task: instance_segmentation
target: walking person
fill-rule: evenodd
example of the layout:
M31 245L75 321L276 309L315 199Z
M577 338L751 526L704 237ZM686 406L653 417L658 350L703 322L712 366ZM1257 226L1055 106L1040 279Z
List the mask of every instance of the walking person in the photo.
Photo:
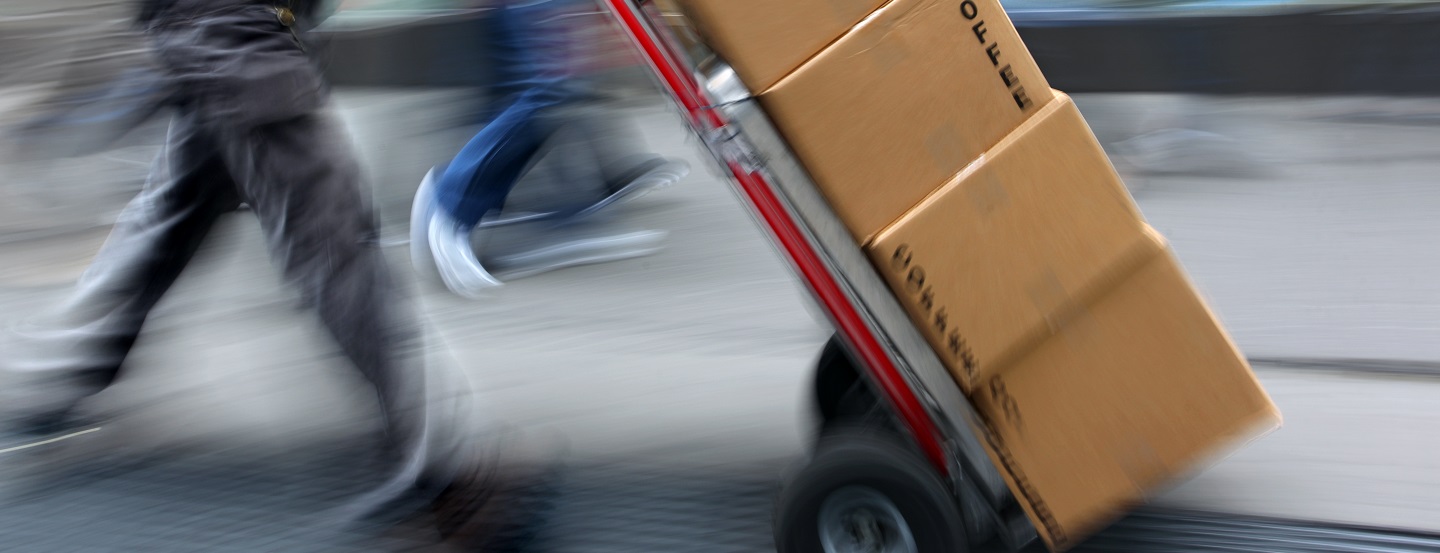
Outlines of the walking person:
M425 366L418 322L388 271L377 242L377 229L349 141L328 113L328 91L300 36L319 16L319 0L144 0L140 17L171 91L174 114L163 153L145 189L126 208L59 317L45 325L16 330L1 363L12 384L0 409L9 415L0 461L12 476L46 462L46 452L104 431L78 409L81 401L115 381L151 310L183 271L218 218L245 202L259 219L272 257L348 358L375 388L397 462L389 480L348 510L357 519L371 520L397 516L399 507L418 504L434 507L443 532L481 550L494 549L498 515L510 524L525 518L510 503L533 477L534 467L502 463L501 434L494 426L471 430L473 398L466 389L440 389L464 378L435 378L438 368Z
M411 219L411 251L417 268L434 267L450 291L471 298L503 283L485 267L472 246L472 236L486 218L500 212L518 181L549 151L558 158L558 177L574 196L582 196L585 188L599 188L601 200L572 201L556 215L573 215L677 181L689 172L685 163L631 150L639 138L609 117L593 115L594 102L570 57L565 20L578 2L563 0L495 0L483 23L492 68L491 97L499 100L493 117L449 164L426 175L416 194ZM557 255L547 256L552 266L623 259L656 252L665 235L657 231L640 231L573 241L551 248ZM545 258L544 251L512 258ZM576 252L566 260L560 253Z

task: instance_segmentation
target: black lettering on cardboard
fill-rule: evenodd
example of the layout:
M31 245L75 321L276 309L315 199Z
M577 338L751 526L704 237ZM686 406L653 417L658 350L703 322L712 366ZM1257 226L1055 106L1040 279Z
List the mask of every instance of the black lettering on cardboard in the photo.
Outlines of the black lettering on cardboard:
M978 15L978 7L973 0L963 0L960 5L960 9L963 16L968 20L974 20Z
M926 278L924 268L917 265L911 268L907 275L906 282L908 287L912 293L917 292L923 289L925 284Z
M968 378L974 378L978 365L974 353L958 329L954 329L949 326L948 313L944 306L936 306L933 287L927 286L927 276L923 267L913 262L913 250L906 244L901 244L892 252L891 265L897 271L908 269L905 281L906 291L917 298L917 304L927 313L934 311L928 322L944 337L944 352L937 351L937 353L948 353L950 359L958 360Z
M1023 420L1017 400L1009 393L1003 381L1000 377L995 377L990 383L990 390L992 398L1001 409L1004 414L1007 421L1018 431L1023 431Z
M1018 107L1023 110L1029 109L1031 107L1032 103L1023 87L1019 87L1012 91L1012 95L1015 100Z
M946 337L946 348L952 357L958 359L967 377L973 378L978 368L973 353L970 349L966 340L960 334L958 330L951 330Z
M980 43L985 43L986 41L985 36L988 31L985 27L985 22L982 20L976 23L972 26L972 30Z
M1029 504L1039 520L1044 531L1048 534L1055 549L1066 549L1069 543L1068 534L1055 518L1053 513L1015 460L1000 435L993 426L987 422L986 440L999 458L1001 467L1016 484L1021 498Z
M1014 73L1011 65L1008 64L1000 68L999 73L1002 80L1008 88L1013 88L1019 84L1019 79ZM992 57L992 61L996 58Z
M998 43L992 43L986 47L986 51L993 65L999 66L998 60L1001 54ZM1003 79L1005 77L1006 71L1002 70L1001 74ZM1007 87L1011 85L1007 78ZM1005 68L1009 68L1008 64ZM1013 78L1013 73L1011 75Z
M908 244L899 244L892 255L891 262L892 267L896 270L904 270L910 266L912 259L912 253Z

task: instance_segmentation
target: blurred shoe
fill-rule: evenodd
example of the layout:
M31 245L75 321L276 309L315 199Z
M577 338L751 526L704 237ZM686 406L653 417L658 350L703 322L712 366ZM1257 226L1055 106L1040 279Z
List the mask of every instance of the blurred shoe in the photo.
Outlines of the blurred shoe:
M95 422L74 420L64 415L55 414L11 422L0 436L0 502L24 502L42 495L65 474L77 465L101 432L102 426Z
M123 360L122 356L110 350L94 347L95 338L94 329L75 324L62 314L73 310L67 306L58 313L40 313L7 324L0 331L0 379L0 431L38 431L61 423L61 414L71 412L77 403L94 391L96 383L108 379L97 370L78 369L118 366Z
M433 272L435 268L434 256L430 248L429 237L429 226L436 209L434 175L435 171L432 169L426 173L419 186L412 203L412 209L410 219L410 249L413 265L418 272L427 273Z
M607 184L607 196L624 195L632 197L638 197L653 190L670 186L687 176L690 170L689 164L685 161L654 157L644 161L618 176L615 180Z
M492 553L509 553L523 551L534 539L546 521L558 493L561 444L557 440L542 441L530 436L516 438L512 436L504 441L497 457L473 464L440 493L431 505L437 529L444 540L462 550Z
M682 160L672 160L657 157L641 162L612 181L607 183L605 197L569 216L569 220L576 221L595 214L615 205L641 197L652 191L671 186L689 174L690 168L689 164Z
M471 229L452 219L439 209L429 218L428 245L441 278L449 290L458 295L472 299L483 298L486 292L504 284L483 267L477 257L470 239Z
M592 203L554 211L505 213L485 219L479 226L481 230L547 220L560 220L566 223L578 222L621 203L641 197L650 192L673 185L689 174L690 168L688 162L657 157L650 157L606 183L603 197Z
M422 180L412 203L410 226L410 248L412 263L417 271L423 273L437 272L445 286L457 295L472 299L483 297L485 291L504 284L490 274L479 262L470 240L471 230L452 219L440 209L435 196L435 169L430 169Z
M564 268L623 260L652 255L662 250L668 233L661 231L647 230L608 235L574 238L530 249L522 252L496 256L486 260L506 280L531 276Z

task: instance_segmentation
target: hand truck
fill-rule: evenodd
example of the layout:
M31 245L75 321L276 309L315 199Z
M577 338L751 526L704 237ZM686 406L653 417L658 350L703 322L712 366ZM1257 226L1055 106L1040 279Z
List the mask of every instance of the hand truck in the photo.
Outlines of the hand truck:
M957 552L994 542L1013 552L1036 540L1036 531L982 445L988 434L977 413L850 235L751 93L728 65L682 24L671 23L651 0L598 0L612 13L690 127L718 162L720 168L834 325L835 335L820 356L815 377L814 406L821 422L809 462L789 478L777 502L774 531L780 553L868 551L883 552Z

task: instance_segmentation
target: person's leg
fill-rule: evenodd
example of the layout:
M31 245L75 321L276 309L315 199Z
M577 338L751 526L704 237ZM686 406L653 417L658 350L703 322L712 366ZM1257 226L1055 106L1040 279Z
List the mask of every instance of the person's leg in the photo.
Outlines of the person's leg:
M600 156L623 150L599 145L607 136L603 125L593 122L586 117L586 106L571 104L551 111L547 116L556 118L557 129L551 136L553 154L544 164L558 175L558 186L547 195L549 205L558 207L552 213L551 225L535 228L527 243L515 244L503 251L492 252L484 258L485 266L506 278L520 278L566 267L615 261L653 254L660 251L667 233L650 230L627 230L610 227L594 217L621 199L640 195L646 187L653 188L668 180L661 178L660 173L670 162L655 156L639 156L631 160L602 159ZM607 183L604 167L606 163L629 165L629 176L616 167L617 179L624 179L623 183ZM673 169L672 173L684 172L683 163Z
M594 143L593 130L583 119L584 106L574 103L555 110L550 116L556 120L556 127L551 137L550 147L541 164L551 171L550 185L545 196L550 209L562 217L571 215L593 204L604 197L606 185L598 152Z
M486 215L501 208L514 185L534 162L536 155L555 129L552 122L542 116L554 103L535 94L526 94L517 99L471 140L446 167L437 182L436 199L446 215L467 228L473 228Z
M563 60L556 46L555 28L545 20L554 14L549 0L499 0L497 7L485 20L487 54L490 58L493 81L490 86L495 97L502 99L502 105L485 127L464 146L436 179L435 198L442 212L467 229L472 228L488 213L499 209L515 183L533 163L535 156L555 128L545 114L565 102Z
M573 103L556 110L557 128L552 138L555 147L554 158L546 160L547 165L555 171L562 190L553 194L554 215L561 220L578 220L597 213L625 198L636 197L651 189L667 185L681 178L689 169L682 161L669 160L643 150L643 143L627 124L614 114L603 114L601 106Z
M412 248L427 248L442 280L451 291L465 297L480 297L486 290L503 284L480 264L471 240L473 231L485 216L500 211L515 184L535 163L554 129L542 115L547 108L544 102L522 97L504 111L475 137L433 182L433 188L423 186L417 194L415 213L421 213L424 219L412 222L412 236L423 231L425 243L412 243Z
M506 1L486 21L495 82L492 87L506 101L494 117L418 195L412 213L425 219L412 221L412 237L422 237L424 242L412 241L412 248L428 249L443 280L453 292L472 297L500 283L481 266L470 243L471 232L484 216L500 210L517 181L532 167L556 128L545 114L567 101L564 60L558 56L554 30L546 22L553 9L546 1L523 3Z
M603 179L608 183L618 183L624 180L626 172L646 160L658 157L647 149L637 128L630 122L623 119L621 115L596 104L592 103L576 110L573 120L587 139L587 145L592 151Z
M608 195L617 194L634 185L649 189L670 184L684 177L689 171L688 164L680 160L667 159L649 150L637 126L624 118L621 114L609 111L603 106L591 104L575 110L570 122L585 139L603 184L603 194Z
M493 454L486 442L494 436L490 421L476 418L475 399L463 374L453 371L446 373L425 362L418 321L388 269L378 242L378 231L348 139L331 118L321 113L228 134L222 142L244 199L259 217L268 245L286 280L299 288L306 304L314 309L347 358L375 386L391 442L402 458L391 480L356 506L359 514L384 515L390 501L405 499L431 481L442 485L480 457Z
M297 288L352 364L375 387L388 434L401 459L394 474L377 491L362 498L350 515L384 516L405 496L432 486L449 486L462 475L491 465L483 456L494 455L492 421L477 419L469 384L462 371L438 371L424 361L418 324L388 271L378 243L378 231L351 144L337 123L328 116L323 79L290 30L266 6L246 4L231 10L207 11L213 4L198 0L182 4L195 12L170 11L157 14L155 38L165 69L184 91L186 104L213 134L239 197L258 217L270 250L285 279Z
M200 130L182 115L173 121L166 145L144 190L124 209L107 241L78 283L77 291L53 320L29 323L12 334L4 365L18 385L8 390L16 396L0 403L15 416L40 421L62 418L77 402L107 386L116 377L125 358L137 338L147 315L184 269L217 219L239 203L228 172L218 154L214 138Z

